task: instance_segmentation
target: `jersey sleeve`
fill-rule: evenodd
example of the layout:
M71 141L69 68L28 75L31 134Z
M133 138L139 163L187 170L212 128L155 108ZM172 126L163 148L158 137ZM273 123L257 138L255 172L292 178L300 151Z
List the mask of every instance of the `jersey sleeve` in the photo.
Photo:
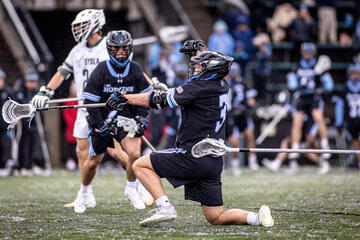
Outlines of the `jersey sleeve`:
M180 106L189 104L193 102L198 96L198 87L193 84L193 82L189 83L170 90L167 96L167 101L170 107L173 108Z
M69 73L73 73L74 59L74 57L76 50L75 46L70 52L65 60L59 68L59 71L63 71L63 70Z

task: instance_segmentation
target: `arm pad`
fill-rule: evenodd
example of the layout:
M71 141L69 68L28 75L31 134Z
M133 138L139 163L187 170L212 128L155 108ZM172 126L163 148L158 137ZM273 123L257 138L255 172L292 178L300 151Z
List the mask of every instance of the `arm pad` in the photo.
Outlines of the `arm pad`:
M153 90L149 95L149 106L152 108L158 109L162 109L168 106L167 97L167 92L165 91Z

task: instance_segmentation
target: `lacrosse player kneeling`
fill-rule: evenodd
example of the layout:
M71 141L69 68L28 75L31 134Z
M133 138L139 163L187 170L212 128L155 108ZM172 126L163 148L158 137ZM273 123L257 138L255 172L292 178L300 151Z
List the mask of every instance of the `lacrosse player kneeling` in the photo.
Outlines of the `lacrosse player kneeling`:
M212 224L220 225L233 224L242 224L261 225L267 227L273 226L274 222L268 206L262 206L258 213L245 211L240 209L233 209L225 210L223 206L221 175L224 160L220 157L207 156L196 158L191 154L191 148L198 142L206 137L219 138L225 139L225 131L224 124L226 116L226 105L228 85L223 79L228 73L233 59L216 51L203 51L197 56L192 57L189 66L189 79L187 83L177 88L166 91L153 91L149 93L137 94L127 94L119 98L118 103L144 106L159 109L169 106L172 108L180 106L182 111L182 121L177 135L176 148L153 153L141 157L134 162L133 169L137 177L155 199L157 209L155 214L138 223L142 226L160 222L173 220L178 217L174 207L170 202L164 190L160 178L166 178L174 187L185 186L185 199L200 202L206 219ZM115 101L115 97L108 100Z

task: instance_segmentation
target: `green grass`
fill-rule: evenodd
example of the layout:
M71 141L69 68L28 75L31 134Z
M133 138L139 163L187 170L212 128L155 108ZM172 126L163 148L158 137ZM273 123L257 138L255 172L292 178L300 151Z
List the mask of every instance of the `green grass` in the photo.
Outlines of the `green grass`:
M94 209L89 209L83 214L77 214L70 210L62 208L64 204L74 199L79 187L79 173L58 172L52 177L38 177L26 178L20 177L0 178L0 239L160 239L316 239L360 239L360 175L358 171L335 169L327 176L318 176L314 168L301 169L299 174L292 176L271 174L264 169L255 174L246 170L241 177L234 177L224 173L223 180L223 195L226 208L235 207L256 211L262 204L267 204L272 208L276 226L268 229L251 226L212 226L204 219L199 203L183 200L183 187L175 190L165 181L165 185L170 199L178 211L178 219L173 222L146 228L139 227L138 222L143 219L146 213L139 213L130 206L123 196L125 177L123 173L101 173L96 176L93 186L98 206Z

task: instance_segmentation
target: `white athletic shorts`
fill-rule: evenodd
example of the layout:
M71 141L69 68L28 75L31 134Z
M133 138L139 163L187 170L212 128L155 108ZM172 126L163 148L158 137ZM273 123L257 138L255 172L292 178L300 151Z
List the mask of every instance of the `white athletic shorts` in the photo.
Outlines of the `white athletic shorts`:
M88 134L89 128L88 123L86 119L87 114L88 115L87 111L85 111L81 109L80 108L77 112L77 115L74 127L73 136L76 138L88 138Z

